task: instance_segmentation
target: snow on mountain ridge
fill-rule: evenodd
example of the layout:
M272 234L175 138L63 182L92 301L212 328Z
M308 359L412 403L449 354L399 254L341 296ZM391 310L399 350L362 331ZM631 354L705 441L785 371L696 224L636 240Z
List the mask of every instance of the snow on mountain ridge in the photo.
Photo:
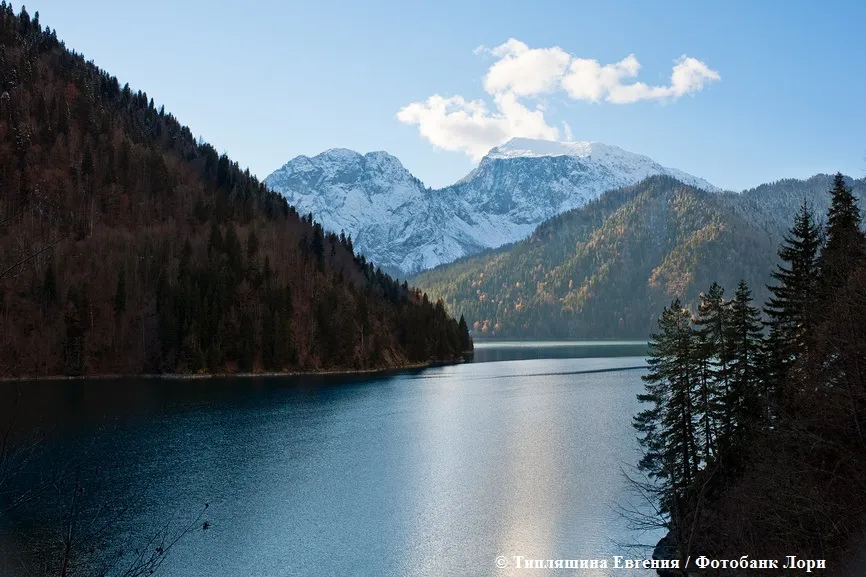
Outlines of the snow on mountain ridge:
M625 173L636 172L644 175L639 180L655 174L667 174L687 184L713 192L721 191L705 180L691 175L680 170L663 167L647 156L630 152L616 146L597 141L574 141L562 142L525 138L513 138L502 145L492 148L485 159L533 158L564 156L583 158L617 168Z
M505 143L490 150L486 157L491 158L537 157L544 156L575 156L580 157L591 156L594 148L597 152L608 145L595 141L577 141L563 142L524 138L513 138Z
M630 185L652 175L667 174L689 184L709 190L718 190L705 181L677 170L664 168L650 158L599 142L556 142L527 139L514 139L492 150L469 175L452 186L430 191L393 156L383 151L364 154L341 148L330 149L313 157L298 156L266 178L266 184L287 198L303 215L311 211L326 229L351 233L356 249L394 275L406 276L488 248L493 248L525 238L543 221L562 212L580 207L609 189Z

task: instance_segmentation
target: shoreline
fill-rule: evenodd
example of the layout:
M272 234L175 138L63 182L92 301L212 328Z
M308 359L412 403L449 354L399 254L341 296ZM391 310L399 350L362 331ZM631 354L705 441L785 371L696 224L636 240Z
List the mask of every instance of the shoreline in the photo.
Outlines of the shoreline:
M486 343L521 342L544 342L567 343L600 343L604 344L617 343L641 343L648 340L644 337L626 338L595 338L591 337L579 338L556 338L552 337L548 338L522 337L504 337L500 338L496 337L491 338L487 337L483 338L473 337L473 344Z
M73 376L63 375L4 377L0 377L0 384L20 382L57 381L101 380L131 379L154 380L191 380L225 378L265 378L311 376L344 376L381 374L436 367L463 364L466 359L450 361L431 361L398 366L364 369L340 369L313 371L272 372L248 373L208 373L198 374L162 373L126 374L122 373Z
M523 344L540 344L560 346L609 346L613 345L630 346L638 346L647 344L650 341L637 339L633 340L612 339L608 340L600 339L566 340L554 339L486 339L484 340L475 340L473 345L484 347L489 346Z

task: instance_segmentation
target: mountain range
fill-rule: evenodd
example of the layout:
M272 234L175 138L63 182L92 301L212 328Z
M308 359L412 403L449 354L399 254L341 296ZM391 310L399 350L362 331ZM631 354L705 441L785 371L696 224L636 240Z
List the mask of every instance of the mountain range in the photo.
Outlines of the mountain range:
M805 199L820 220L829 206L830 175L817 175L807 180L785 179L737 193L723 191L704 180L611 145L598 142L558 142L516 138L490 150L475 169L453 185L434 190L426 187L389 153L374 152L363 155L347 149L332 149L311 158L299 156L266 178L265 183L288 200L301 214L311 213L329 229L351 235L356 249L385 271L409 279L436 299L442 298L451 313L465 316L476 336L510 338L645 337L654 327L656 313L676 295L691 307L713 280L732 288L743 278L752 286L757 303L764 301L778 246ZM848 180L860 199L866 191L864 180Z
M350 234L357 250L390 274L405 277L469 255L525 239L545 220L598 198L604 191L634 184L652 175L666 175L707 191L719 190L704 180L675 169L665 167L647 157L599 142L560 142L515 138L491 150L471 173L453 185L437 190L427 188L392 155L384 152L359 153L345 149L332 149L312 157L298 156L264 179L269 188L283 195L301 214L311 213L328 229Z
M694 310L699 296L714 280L728 289L728 297L742 278L752 287L756 303L762 303L768 295L769 273L777 261L776 250L805 199L818 219L822 221L830 202L831 175L818 175L807 180L783 180L739 193L712 193L664 176L650 177L636 185L607 192L579 209L570 210L543 223L525 241L473 256L422 273L410 280L434 298L441 298L452 313L465 315L476 336L499 338L645 338L655 327L656 314L676 296ZM847 181L862 204L866 193L866 179Z

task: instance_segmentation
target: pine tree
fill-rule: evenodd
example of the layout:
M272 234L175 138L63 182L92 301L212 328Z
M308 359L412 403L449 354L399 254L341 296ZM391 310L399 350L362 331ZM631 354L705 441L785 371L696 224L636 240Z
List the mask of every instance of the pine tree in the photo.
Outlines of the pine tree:
M762 376L773 404L778 403L781 390L788 372L798 357L805 351L812 331L814 302L816 296L818 272L818 253L821 243L821 232L805 200L788 235L784 239L778 254L781 261L770 275L778 284L768 287L772 295L763 308L770 321L766 323L770 330L763 351Z
M464 352L472 350L472 341L469 333L467 324L463 315L461 315L458 324L459 342L460 350Z
M676 298L669 307L664 309L659 319L659 332L652 335L650 343L649 372L644 376L645 392L638 396L639 401L651 405L635 417L633 425L640 435L639 440L645 452L638 466L651 478L660 482L659 503L661 511L669 516L674 527L684 513L684 500L698 469L698 458L695 448L694 419L692 398L696 374L693 349L694 339L689 313Z
M697 401L703 436L703 450L707 462L716 451L716 440L719 434L719 421L723 421L724 413L722 405L729 390L728 343L727 327L728 323L728 309L723 297L725 291L718 283L713 282L707 293L701 293L697 317L695 321L695 360L699 378L699 387Z
M841 174L836 174L831 192L832 198L831 205L828 211L826 229L826 241L819 258L819 276L817 298L813 300L814 317L816 325L823 324L834 315L832 311L840 293L844 293L849 283L849 279L866 257L866 238L861 228L862 219L857 200L845 183ZM826 355L821 372L825 382L844 381L846 372L852 370L851 366L845 368L845 363L839 352L839 344L831 346L833 352ZM816 334L816 347L827 347L827 335L833 331L816 327ZM853 373L860 371L854 366Z
M761 414L761 397L758 379L760 374L759 367L763 342L763 336L759 310L752 305L752 294L745 281L740 280L734 298L730 304L730 311L728 333L730 368L730 389L725 404L729 419L734 425L734 437L740 437L752 425ZM729 443L735 439L727 439Z
M819 302L829 302L834 291L844 284L855 266L863 258L866 251L866 239L861 228L861 216L857 201L845 183L841 173L837 173L834 178L833 187L830 192L832 196L831 206L828 212L826 230L826 242L819 259L820 275Z

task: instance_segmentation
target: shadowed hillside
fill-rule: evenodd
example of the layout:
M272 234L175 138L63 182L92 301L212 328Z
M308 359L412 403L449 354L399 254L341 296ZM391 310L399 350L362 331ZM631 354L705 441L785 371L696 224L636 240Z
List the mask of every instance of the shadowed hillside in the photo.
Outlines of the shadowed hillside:
M55 33L22 9L18 16L4 3L0 4L0 337L0 376L114 373L272 371L377 368L456 358L469 342L443 308L354 255L351 239L325 232L312 218L300 216L286 201L209 144L194 139L192 133L144 92L133 90L61 44Z

